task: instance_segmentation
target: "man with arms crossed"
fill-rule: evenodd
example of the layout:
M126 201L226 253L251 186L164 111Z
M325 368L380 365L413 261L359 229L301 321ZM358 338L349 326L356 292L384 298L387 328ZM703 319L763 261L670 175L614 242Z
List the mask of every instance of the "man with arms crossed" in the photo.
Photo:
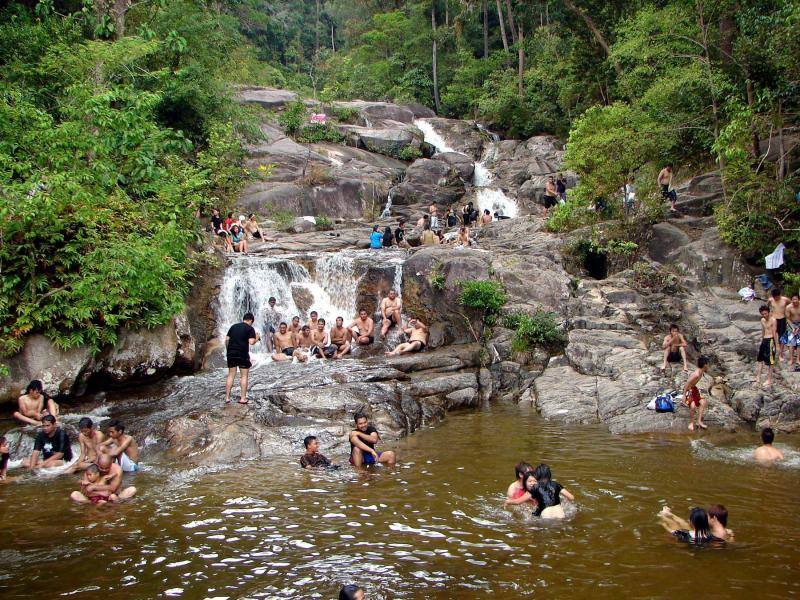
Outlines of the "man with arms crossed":
M254 317L253 313L246 313L243 318L243 322L235 324L230 328L226 336L225 342L227 353L228 374L226 384L225 404L231 403L231 391L237 369L240 373L240 397L239 404L247 404L247 386L249 370L252 365L249 356L249 348L260 340L260 336L253 327Z
M379 463L383 463L393 465L396 460L395 453L391 451L376 452L375 446L380 440L379 434L376 428L370 424L367 417L361 413L355 413L354 418L356 428L350 432L349 438L351 447L350 462L353 466L369 465Z
M402 303L395 290L390 290L387 297L381 301L380 310L382 317L382 323L381 336L385 337L389 329L394 325L401 325L401 315Z

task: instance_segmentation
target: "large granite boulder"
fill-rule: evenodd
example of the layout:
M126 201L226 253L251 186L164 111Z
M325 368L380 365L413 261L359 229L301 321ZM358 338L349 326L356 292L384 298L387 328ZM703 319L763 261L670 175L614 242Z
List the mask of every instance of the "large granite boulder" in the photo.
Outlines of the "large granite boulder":
M475 123L463 120L440 118L427 118L426 120L443 139L449 149L466 155L475 160L479 160L483 152L483 146L488 136L482 132ZM437 150L444 151L443 147Z
M97 357L93 370L94 374L116 383L127 383L132 381L154 379L170 371L175 363L179 341L175 324L171 321L167 324L149 329L131 330L126 328L120 329L117 342L114 346L103 350Z
M237 97L241 103L258 105L269 110L281 109L285 104L298 100L298 94L289 90L261 87L243 87L238 90Z
M403 150L410 147L419 149L423 141L421 132L411 125L395 122L384 122L383 127L364 127L352 125L337 125L338 130L345 135L348 144L372 152L392 157L399 158Z
M435 154L432 159L445 162L453 168L463 182L471 182L475 169L474 163L471 158L464 154L456 152L441 152Z
M455 171L447 162L428 159L417 159L407 170L405 180L390 189L393 206L404 206L417 205L424 208L431 203L443 204L448 206L461 198L465 192L464 184Z

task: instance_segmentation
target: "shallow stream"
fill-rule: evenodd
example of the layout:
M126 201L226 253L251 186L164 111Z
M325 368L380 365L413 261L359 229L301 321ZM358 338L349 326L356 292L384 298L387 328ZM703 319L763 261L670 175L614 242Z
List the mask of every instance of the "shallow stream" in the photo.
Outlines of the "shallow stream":
M344 582L356 582L367 588L368 598L480 598L484 597L675 598L690 594L705 598L782 598L800 595L800 527L796 515L800 485L800 456L791 437L782 440L790 456L787 466L764 468L749 460L753 434L707 434L700 440L674 435L612 436L600 427L569 427L544 421L528 407L495 406L483 411L450 415L443 424L392 444L402 459L397 467L358 471L344 465L339 471L309 473L299 469L296 457L277 458L224 471L189 470L147 456L145 470L127 480L141 490L133 502L120 506L74 506L67 497L76 484L71 476L45 480L28 476L0 485L0 594L7 598L44 596L154 598L332 598ZM527 509L508 511L500 507L517 461L549 462L556 478L577 497L567 522L547 525L533 519ZM654 515L666 501L681 516L692 506L720 502L727 505L737 541L722 548L691 548L674 542L659 526ZM334 454L333 459L343 465L347 457Z

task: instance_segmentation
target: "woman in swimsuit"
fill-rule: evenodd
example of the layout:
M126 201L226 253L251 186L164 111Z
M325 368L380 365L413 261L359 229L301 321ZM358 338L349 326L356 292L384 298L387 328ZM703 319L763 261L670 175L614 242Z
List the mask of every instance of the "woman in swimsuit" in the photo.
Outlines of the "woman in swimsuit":
M547 464L540 464L533 473L527 473L523 478L523 485L537 505L533 515L547 519L564 519L565 515L561 502L561 495L573 502L575 497L557 482L552 480L551 470Z
M528 502L533 502L530 493L526 491L523 485L523 478L528 473L532 473L534 469L529 463L522 461L516 465L515 470L517 479L509 486L507 493L507 498L503 505L505 506L522 504Z

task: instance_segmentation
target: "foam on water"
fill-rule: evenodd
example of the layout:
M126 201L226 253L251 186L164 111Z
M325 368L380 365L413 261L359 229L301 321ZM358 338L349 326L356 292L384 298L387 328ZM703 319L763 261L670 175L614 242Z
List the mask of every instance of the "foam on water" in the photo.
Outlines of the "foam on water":
M701 458L709 460L716 460L734 464L750 463L755 464L760 464L754 457L754 447L729 447L717 446L705 440L691 440L691 446L693 453ZM775 447L782 451L785 457L784 460L773 463L774 467L794 469L800 469L800 451L775 443Z

